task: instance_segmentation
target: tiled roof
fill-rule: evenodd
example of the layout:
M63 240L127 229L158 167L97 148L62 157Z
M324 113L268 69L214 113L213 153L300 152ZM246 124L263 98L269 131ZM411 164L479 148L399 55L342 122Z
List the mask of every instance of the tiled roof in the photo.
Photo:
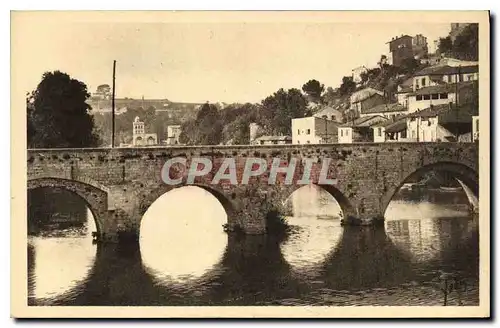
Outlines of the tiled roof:
M340 127L368 127L372 126L376 124L382 120L388 120L384 117L379 115L374 115L376 116L370 116L362 117L358 118L353 121L344 123L345 124L340 125Z
M465 123L471 121L471 117L478 114L478 106L474 104L462 104L457 106L457 107L453 104L443 104L445 105L440 105L429 107L420 111L418 111L408 115L408 117L425 117L423 118L439 116L438 117L439 124L456 123Z
M384 104L372 107L372 108L362 110L361 112L362 114L381 113L394 112L405 111L406 109L401 104L397 103L393 103L391 104Z
M428 67L416 73L415 76L438 75L448 75L457 74L461 74L474 73L479 71L479 67L478 65L458 67L454 67L446 65L445 66L439 65Z
M399 120L395 122L391 122L391 124L387 125L386 124L385 130L386 134L387 132L391 133L403 131L407 129L407 125L406 118L405 119Z
M413 95L424 95L440 93L454 93L458 87L459 91L460 90L464 88L471 88L477 85L477 81L469 81L465 82L459 82L458 85L455 83L442 84L433 86L425 87L418 90L410 94Z
M331 116L332 114L335 115L340 115L342 114L340 111L329 106L327 106L315 113L313 116L317 117L321 117L324 115Z
M291 140L293 139L289 136L262 136L257 138L254 140L262 141L266 141L283 140Z

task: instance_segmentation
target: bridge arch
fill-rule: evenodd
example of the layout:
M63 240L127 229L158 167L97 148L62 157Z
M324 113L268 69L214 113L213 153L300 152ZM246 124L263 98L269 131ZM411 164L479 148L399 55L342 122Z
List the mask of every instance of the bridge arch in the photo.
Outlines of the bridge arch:
M236 212L235 206L231 200L227 197L225 193L216 186L209 186L201 184L182 184L173 186L166 185L162 186L141 195L139 201L139 213L141 222L144 215L153 203L162 196L170 191L180 188L189 186L196 187L200 188L208 192L217 199L224 209L228 218L228 223L234 216Z
M433 171L444 172L450 174L455 178L463 182L472 192L477 198L479 194L479 176L477 171L469 166L458 162L437 162L422 166L408 174L397 184L389 188L386 193L382 196L380 204L381 204L381 213L385 214L388 206L394 195L398 192L405 182L424 173Z
M329 193L335 200L338 204L341 210L343 218L347 218L348 216L352 216L355 214L355 210L352 204L342 191L338 187L334 185L313 183L309 185L315 186ZM286 201L288 201L294 192L303 187L308 185L294 185L289 191L285 193L285 196L282 202L284 206Z
M27 189L28 191L40 188L61 188L77 195L83 200L93 215L96 224L97 234L100 235L103 231L103 221L107 212L108 192L100 188L95 185L76 180L65 179L63 178L46 177L42 178L29 179L27 182Z

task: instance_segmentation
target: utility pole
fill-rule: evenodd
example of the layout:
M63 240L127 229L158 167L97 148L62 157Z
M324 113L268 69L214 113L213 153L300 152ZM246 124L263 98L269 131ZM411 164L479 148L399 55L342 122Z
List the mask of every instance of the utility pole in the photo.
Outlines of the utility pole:
M113 71L112 90L112 146L113 149L115 145L115 80L116 64L116 60L114 60L113 63Z
M456 135L456 142L458 142L459 138L459 129L458 118L459 102L458 104L459 99L459 95L458 91L459 91L458 85L460 77L460 64L457 68L457 72L455 84L455 105L456 123L455 121L456 127L455 131Z

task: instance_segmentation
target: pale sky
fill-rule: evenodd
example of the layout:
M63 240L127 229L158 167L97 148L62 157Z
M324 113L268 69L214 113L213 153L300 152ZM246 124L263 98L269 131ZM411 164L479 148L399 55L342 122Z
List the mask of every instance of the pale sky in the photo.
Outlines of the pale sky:
M139 23L72 22L47 19L43 24L37 24L35 30L20 29L11 42L16 43L24 61L29 62L29 72L23 80L26 91L35 89L45 71L61 70L86 83L92 93L99 84L112 84L112 61L117 59L116 86L116 97L147 98L164 98L180 102L257 102L281 88L299 88L310 79L316 79L327 86L338 87L343 76L350 75L353 68L360 66L374 67L382 54L388 54L388 42L392 37L404 34L414 35L420 33L428 38L429 48L433 50L433 40L447 35L450 29L450 22L440 23L341 23L329 22L313 23L301 22L261 23L257 22L243 23L232 22L220 23Z

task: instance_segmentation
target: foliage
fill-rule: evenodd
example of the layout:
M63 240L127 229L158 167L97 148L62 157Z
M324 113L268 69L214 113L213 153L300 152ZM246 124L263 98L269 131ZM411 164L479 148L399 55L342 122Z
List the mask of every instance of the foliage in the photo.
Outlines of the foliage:
M262 103L263 110L260 123L264 130L271 134L278 135L291 135L291 119L296 118L305 117L307 106L307 101L298 89L290 89L286 91L280 88L277 92L263 100Z
M449 36L445 38L441 38L439 44L438 49L440 53L462 60L478 61L478 23L474 24L471 24L464 28L456 37L454 41Z
M325 88L323 84L322 84L318 81L314 79L313 79L311 80L310 80L302 86L302 91L303 91L309 96L310 100L315 102L318 103L322 102L322 92L323 94Z
M222 137L223 123L218 109L214 104L205 103L200 109L195 120L190 120L182 124L181 133L179 137L179 141L184 144L195 145L193 144L202 145L216 145L221 143Z
M356 87L356 84L351 76L344 76L342 80L342 83L339 89L339 92L341 96L346 95L351 93L355 91Z
M44 73L40 82L35 91L27 96L27 126L28 148L58 148L63 147L76 148L97 146L98 138L94 131L94 119L88 112L92 109L86 102L90 95L85 84L59 71Z

